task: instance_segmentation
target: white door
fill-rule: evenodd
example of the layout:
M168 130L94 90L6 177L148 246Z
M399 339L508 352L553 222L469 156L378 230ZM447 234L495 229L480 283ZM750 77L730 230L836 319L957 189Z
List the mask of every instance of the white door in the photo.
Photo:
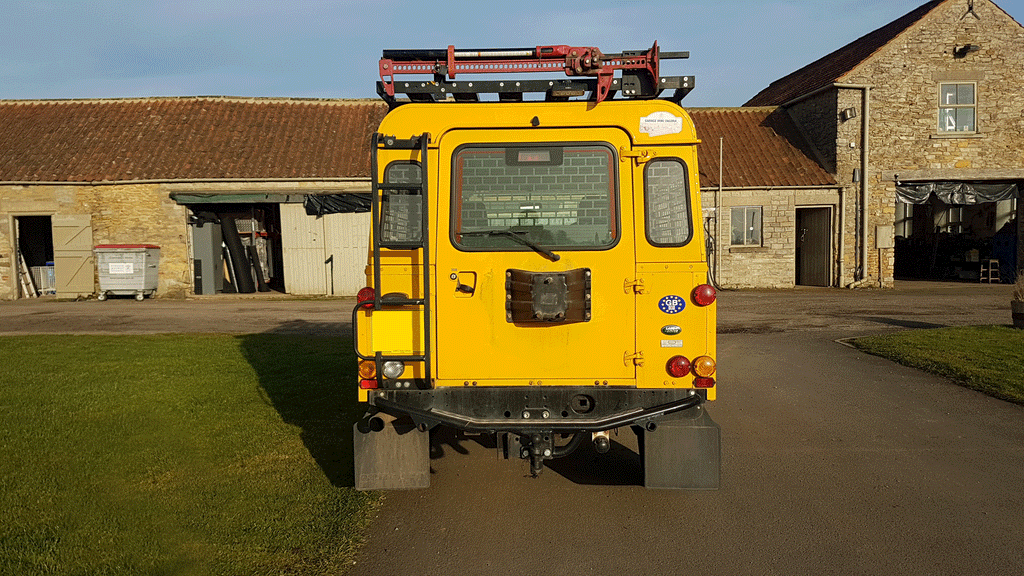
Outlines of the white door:
M285 285L286 292L291 294L308 295L323 295L328 293L327 268L324 244L324 219L307 215L302 204L280 204L282 235L282 245Z
M328 262L328 278L327 295L353 296L366 285L366 272L369 242L369 232L371 219L369 213L346 213L324 215L325 248L327 252L323 261Z

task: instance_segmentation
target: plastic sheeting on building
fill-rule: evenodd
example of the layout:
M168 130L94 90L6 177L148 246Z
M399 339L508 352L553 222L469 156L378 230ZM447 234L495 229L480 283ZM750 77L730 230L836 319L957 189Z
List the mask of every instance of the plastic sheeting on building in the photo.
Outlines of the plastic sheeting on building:
M371 208L370 194L358 193L310 195L305 196L304 205L306 214L312 216L322 216L326 214L353 213L369 212Z
M911 182L902 182L897 184L897 199L901 202L908 204L925 204L933 193L940 201L950 205L972 205L981 203L996 202L1020 197L1017 183L1010 182L932 181L915 183Z

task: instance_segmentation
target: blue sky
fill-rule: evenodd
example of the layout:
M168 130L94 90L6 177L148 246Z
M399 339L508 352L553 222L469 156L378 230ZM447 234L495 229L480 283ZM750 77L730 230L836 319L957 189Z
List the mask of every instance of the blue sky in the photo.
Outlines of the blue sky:
M386 0L0 0L0 99L102 98L215 95L271 97L374 98L378 60L384 48L517 47L556 44L595 46L605 52L648 48L655 40L667 51L691 51L690 60L663 63L663 74L697 76L697 89L684 100L688 106L738 106L773 81L923 4L924 0L741 0L693 1L589 0L582 2L518 0L463 2ZM997 0L997 4L1019 21L1024 23L1024 0Z

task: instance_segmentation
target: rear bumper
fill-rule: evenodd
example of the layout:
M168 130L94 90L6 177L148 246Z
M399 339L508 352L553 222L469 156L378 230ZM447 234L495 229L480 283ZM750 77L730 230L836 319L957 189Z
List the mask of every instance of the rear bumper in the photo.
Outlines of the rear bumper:
M645 426L649 422L662 416L698 406L707 399L703 391L684 389L662 389L555 387L498 387L494 388L445 388L430 390L378 390L369 392L369 403L380 410L398 416L407 413L420 429L430 429L441 423L465 431L529 433L542 431L570 433L581 432L597 432L629 425Z

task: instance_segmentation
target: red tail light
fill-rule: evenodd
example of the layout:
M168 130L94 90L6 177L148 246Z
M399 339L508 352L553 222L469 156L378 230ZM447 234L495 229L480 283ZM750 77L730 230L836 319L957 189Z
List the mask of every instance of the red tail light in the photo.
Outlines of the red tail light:
M359 388L367 390L372 389L377 389L378 385L377 380L373 379L362 379L359 384Z
M690 370L690 363L688 359L682 356L673 356L668 362L666 368L668 374L675 378L679 378L687 375Z
M693 386L696 388L711 388L715 386L715 381L713 378L705 377L698 377L694 379Z
M716 290L711 285L703 284L696 287L693 292L692 295L694 302L699 306L707 306L711 304L715 301L717 294Z
M360 303L370 301L375 299L375 289L371 287L363 287L357 294L357 302Z

